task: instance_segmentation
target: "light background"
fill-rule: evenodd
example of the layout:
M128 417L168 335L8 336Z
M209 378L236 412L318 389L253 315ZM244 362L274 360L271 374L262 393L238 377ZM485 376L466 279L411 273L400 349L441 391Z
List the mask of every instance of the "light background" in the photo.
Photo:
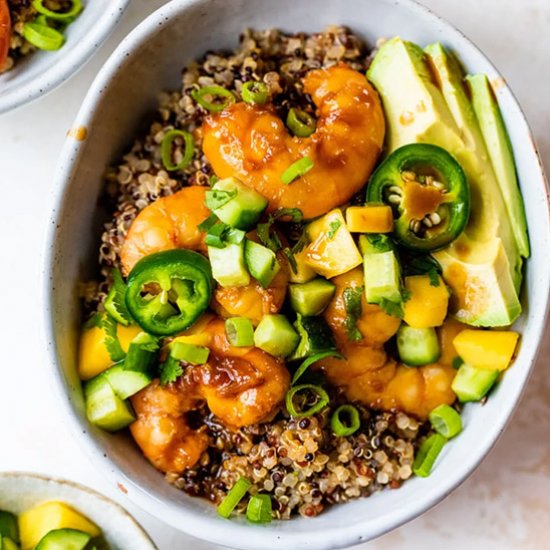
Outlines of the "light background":
M49 211L48 196L58 152L85 93L98 69L122 37L149 13L162 4L163 0L134 0L117 30L95 57L80 74L55 92L31 105L0 118L0 470L26 470L66 477L86 484L116 499L129 509L152 535L161 550L191 549L206 550L214 547L178 533L135 507L95 469L69 432L57 404L41 339L40 274L44 232ZM469 480L442 503L422 517L376 541L360 546L366 550L440 549L535 550L550 548L550 374L547 364L550 354L549 330L539 360L525 396L505 434L481 466ZM546 166L550 168L550 0L424 0L424 4L448 19L473 40L494 62L517 96L533 129Z

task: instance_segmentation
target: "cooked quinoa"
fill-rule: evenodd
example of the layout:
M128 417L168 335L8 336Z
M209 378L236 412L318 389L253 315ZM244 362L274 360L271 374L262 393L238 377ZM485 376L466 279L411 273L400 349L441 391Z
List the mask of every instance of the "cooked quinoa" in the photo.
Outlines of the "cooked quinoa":
M277 30L245 31L240 38L240 44L234 52L208 51L203 59L183 69L181 90L161 93L158 109L147 131L138 138L119 164L107 173L105 203L112 217L105 225L99 252L100 280L83 285L82 292L88 314L100 308L110 285L112 268L119 266L119 254L129 227L139 211L160 197L170 195L187 185L208 185L213 172L202 152L200 135L196 131L208 113L191 98L190 91L214 84L223 86L239 96L243 83L251 79L260 80L268 85L272 101L283 118L291 105L313 113L314 108L310 98L303 93L301 79L309 70L329 66L343 60L357 71L365 72L372 55L360 38L344 27L329 27L325 32L309 35L302 33L290 35ZM181 475L167 474L168 481L191 495L204 497L216 503L220 502L241 475L252 481L251 493L262 492L272 495L274 518L286 519L297 514L307 517L317 516L327 505L369 495L386 487L397 488L411 476L415 450L429 429L426 425L401 412L379 412L360 406L361 428L351 437L335 437L330 426L331 412L346 400L334 389L329 389L332 405L312 417L292 419L284 409L279 411L271 422L231 431L220 424L205 407L190 416L189 422L195 429L206 431L210 437L210 445L196 466ZM194 133L196 150L193 161L184 170L168 173L162 166L160 145L166 132L172 129L184 129ZM176 163L183 154L181 147L174 152ZM237 509L243 511L245 502Z
M23 37L23 28L26 23L34 21L39 14L32 5L32 0L7 0L11 19L11 34L8 57L3 67L0 67L0 74L10 70L20 59L33 52L37 49ZM47 8L53 11L63 12L69 10L72 5L72 0L44 0L43 5Z

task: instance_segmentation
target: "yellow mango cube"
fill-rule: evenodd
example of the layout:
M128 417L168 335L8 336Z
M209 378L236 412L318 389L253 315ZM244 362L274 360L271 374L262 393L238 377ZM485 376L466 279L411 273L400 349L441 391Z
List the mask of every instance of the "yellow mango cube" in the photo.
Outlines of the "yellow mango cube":
M312 242L306 249L306 263L317 273L327 278L331 278L347 272L356 267L362 263L362 257L351 235L346 226L342 212L338 209L334 209L323 217L311 223L308 227L308 234Z
M459 333L455 338L453 342L458 354L464 362L476 368L490 370L497 370L502 371L508 368L512 360L517 344L519 337L518 332L508 331L493 331L466 329Z
M297 271L295 273L291 266L289 266L289 278L290 282L295 283L304 283L308 282L312 280L316 277L316 273L307 263L307 249L303 248L299 253L293 254L296 262Z
M105 345L105 333L102 327L95 326L85 329L81 334L79 346L78 369L79 375L82 380L88 380L106 370L114 364ZM126 352L132 340L141 332L141 328L136 325L130 325L126 327L122 325L117 325L117 335L122 349Z
M433 286L428 275L413 276L406 277L404 283L406 290L410 293L410 297L404 304L404 321L410 326L416 328L428 328L441 326L443 323L447 314L449 298L449 292L441 277L438 277L439 285Z
M46 534L53 530L67 528L83 531L93 537L99 536L101 532L97 526L81 514L66 504L59 502L52 501L41 504L20 514L18 519L21 543L22 550L32 550Z
M355 206L349 207L346 211L346 223L347 227L350 232L365 233L387 233L392 231L393 227L393 215L391 207L386 205L367 205L363 206Z

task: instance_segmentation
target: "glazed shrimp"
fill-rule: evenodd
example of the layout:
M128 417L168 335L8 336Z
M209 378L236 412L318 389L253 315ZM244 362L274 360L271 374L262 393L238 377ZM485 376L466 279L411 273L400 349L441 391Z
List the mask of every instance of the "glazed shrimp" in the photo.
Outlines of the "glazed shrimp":
M137 420L129 427L132 435L144 454L156 468L164 472L175 472L180 473L197 463L202 453L208 448L208 437L203 429L194 430L188 425L185 414L196 408L201 398L194 392L189 390L189 385L184 378L180 378L177 382L163 387L157 380L131 398Z
M138 261L143 257L153 253L176 248L185 248L198 251L206 251L206 246L204 242L205 234L198 230L197 226L209 216L210 212L204 204L207 187L191 186L182 189L174 194L157 200L143 209L134 220L128 232L121 251L121 262L123 274L127 275Z
M316 131L308 138L292 137L271 106L251 105L239 103L230 106L220 113L207 118L204 124L203 150L218 177L235 176L267 198L270 211L282 207L298 207L306 218L315 217L345 203L364 186L373 169L382 147L385 133L384 116L378 95L362 74L342 63L329 68L310 71L303 80L304 92L310 95L317 108L318 119ZM290 185L283 184L280 177L288 167L305 156L313 161L313 168Z
M0 74L3 70L8 56L10 42L11 28L11 20L7 0L0 0Z

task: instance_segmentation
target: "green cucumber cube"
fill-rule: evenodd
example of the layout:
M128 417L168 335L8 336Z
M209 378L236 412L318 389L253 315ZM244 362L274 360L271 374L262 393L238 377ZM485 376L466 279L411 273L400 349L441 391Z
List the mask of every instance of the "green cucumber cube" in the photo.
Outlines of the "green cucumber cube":
M305 316L313 316L320 315L330 302L335 292L335 286L332 282L320 277L305 283L297 283L289 285L290 303L295 312Z
M253 241L247 239L245 243L245 260L249 273L261 284L263 288L268 288L274 278L280 270L280 265L277 260L276 255L273 251L266 247Z
M303 316L298 314L297 319L294 326L300 337L298 345L292 354L288 359L290 361L303 359L315 354L326 351L336 350L336 347L331 330L326 322L322 317L310 316Z
M231 227L247 231L253 228L265 210L268 204L268 200L255 191L249 188L235 178L231 177L217 181L214 185L211 190L207 192L206 204L220 220ZM221 201L222 205L218 207L213 197L225 197L228 199L224 204L223 200L217 201L218 205Z
M499 370L488 370L476 368L464 363L463 363L458 370L451 387L461 403L479 401L486 395L493 386L499 375Z
M415 328L402 324L397 333L397 346L400 359L406 364L412 366L420 366L436 362L440 356L440 346L435 329L431 328Z
M0 511L0 538L5 537L10 539L18 543L19 541L19 535L18 522L17 518L13 513L5 511Z
M208 253L211 265L213 277L222 287L237 287L249 285L250 280L250 276L246 268L244 254L244 242L237 244L228 244L223 248L208 247Z
M195 365L201 365L207 362L210 352L209 348L183 342L173 342L171 349L170 356L179 361L183 361Z
M49 531L40 541L34 550L83 550L86 548L92 537L87 533L74 529L65 528Z
M394 252L391 251L381 253L365 254L364 259L365 294L368 303L372 303L377 304L385 300L397 303L401 302L401 296L400 267Z
M99 375L87 383L84 389L86 404L86 413L89 421L93 424L108 431L116 431L127 426L135 420L135 418L128 404L116 394L106 377Z
M105 378L118 397L123 400L137 393L152 382L152 376L144 372L129 370L120 365L115 365L103 373L97 376Z
M264 316L257 327L254 333L254 340L255 346L272 355L278 357L285 357L291 354L299 343L300 338L288 320L284 315L277 314Z
M394 246L391 240L387 235L379 234L371 234L369 235L360 235L359 240L359 249L362 255L381 253L394 250Z

